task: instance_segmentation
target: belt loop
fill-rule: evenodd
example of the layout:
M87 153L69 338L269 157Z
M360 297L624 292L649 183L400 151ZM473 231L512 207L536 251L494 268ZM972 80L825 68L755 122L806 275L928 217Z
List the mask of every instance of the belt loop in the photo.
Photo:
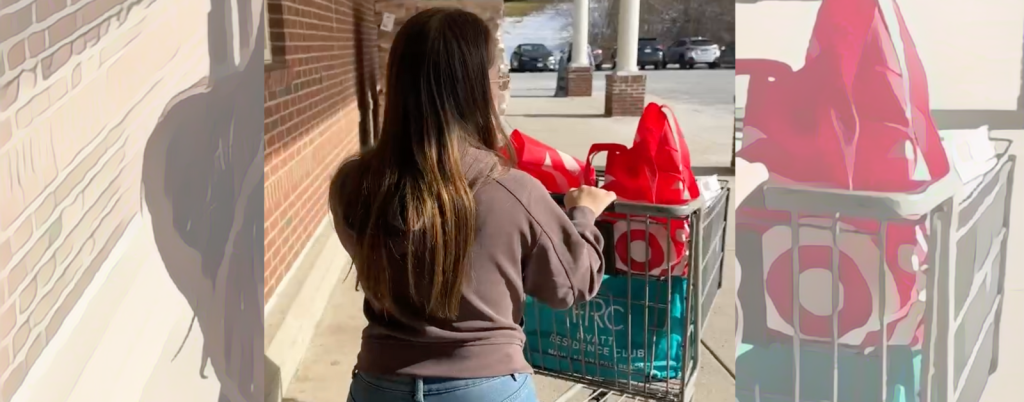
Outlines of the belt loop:
M519 375L518 373L515 373L511 374L512 378L513 378L514 382L518 382L519 380Z
M414 380L415 383L414 388L414 402L425 402L423 378L416 377Z

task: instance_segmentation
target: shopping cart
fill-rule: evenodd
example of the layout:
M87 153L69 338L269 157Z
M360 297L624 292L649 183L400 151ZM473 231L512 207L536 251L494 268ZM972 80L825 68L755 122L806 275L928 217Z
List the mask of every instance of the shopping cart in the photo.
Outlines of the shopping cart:
M692 397L700 356L698 346L713 303L721 287L730 189L727 181L719 181L721 192L706 198L702 196L684 206L668 206L616 201L605 212L615 213L616 218L644 226L645 239L634 239L625 234L627 245L637 240L650 241L651 227L668 225L672 221L686 221L691 224L686 256L689 266L685 277L662 278L607 268L601 294L591 301L564 312L541 312L542 307L534 302L525 315L551 320L550 327L565 328L561 331L578 339L568 346L576 350L557 350L528 340L526 356L538 372L577 384L558 401L568 400L571 394L583 387L595 389L592 400L624 401L633 398L656 401L689 401ZM605 259L608 264L613 264L615 254L612 224L603 218L598 224L606 240ZM592 325L578 318L596 315L607 325L625 327L626 331L614 332L610 338L598 334L599 325ZM654 351L656 340L677 338L682 341L660 344L674 349L668 353ZM631 284L615 295L604 294L603 290L624 282ZM639 345L645 353L618 353L622 345ZM660 369L663 374L672 366L676 375L655 375ZM644 270L650 273L650 249ZM555 200L561 204L564 195L554 194ZM603 171L598 170L598 180L603 182ZM672 244L667 235L661 244ZM534 339L545 338L538 332Z
M1015 159L1009 152L1010 140L992 139L997 146L996 164L981 176L964 184L954 171L916 195L828 190L767 184L763 188L765 209L831 219L832 257L831 342L803 339L799 336L783 336L767 329L763 316L767 291L758 270L763 266L756 252L737 255L743 269L739 299L744 315L742 352L737 360L737 398L739 402L766 401L978 402L987 379L997 367L1012 189ZM886 255L885 227L894 223L928 224L928 253L925 277L924 339L920 348L887 344L887 337L880 337L880 345L867 352L837 342L840 277L838 258L839 218L864 218L879 222L879 231L867 235L877 236L882 258ZM884 310L887 286L884 270L879 270L878 312ZM800 294L798 257L793 255L792 298ZM789 226L793 245L801 244L801 221L794 217ZM800 328L800 303L793 303L792 328ZM886 329L883 313L871 317ZM742 230L737 229L738 243L744 244ZM764 370L766 362L772 370Z

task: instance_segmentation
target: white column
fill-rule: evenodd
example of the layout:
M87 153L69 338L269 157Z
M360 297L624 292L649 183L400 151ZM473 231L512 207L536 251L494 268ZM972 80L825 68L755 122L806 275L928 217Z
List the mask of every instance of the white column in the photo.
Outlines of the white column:
M573 40L571 57L573 61L570 65L572 67L585 67L589 66L588 44L589 15L590 13L589 0L574 0L573 31Z
M616 71L621 72L634 72L638 71L636 66L637 62L637 58L639 35L640 7L640 0L621 0L620 5L618 28L618 41L617 50Z

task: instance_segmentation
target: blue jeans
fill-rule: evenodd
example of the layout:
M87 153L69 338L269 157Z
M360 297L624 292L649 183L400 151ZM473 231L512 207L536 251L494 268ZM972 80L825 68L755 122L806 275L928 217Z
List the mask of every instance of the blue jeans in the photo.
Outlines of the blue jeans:
M532 378L530 374L516 374L496 377L473 379L439 379L373 375L364 373L355 373L348 397L348 402L538 402Z

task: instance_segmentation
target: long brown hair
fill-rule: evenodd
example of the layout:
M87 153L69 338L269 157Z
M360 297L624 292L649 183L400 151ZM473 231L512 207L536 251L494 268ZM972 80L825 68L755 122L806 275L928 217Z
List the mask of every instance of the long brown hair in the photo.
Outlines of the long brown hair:
M465 263L475 236L476 208L473 196L474 185L463 172L460 157L465 148L470 147L493 152L500 160L500 149L508 146L491 93L489 70L497 62L494 36L485 22L475 14L454 8L432 8L412 16L397 33L388 58L384 115L380 138L375 145L341 167L331 182L330 206L334 216L343 216L343 223L355 236L358 246L352 255L359 285L374 309L400 317L410 313L422 319L457 319L466 274Z

